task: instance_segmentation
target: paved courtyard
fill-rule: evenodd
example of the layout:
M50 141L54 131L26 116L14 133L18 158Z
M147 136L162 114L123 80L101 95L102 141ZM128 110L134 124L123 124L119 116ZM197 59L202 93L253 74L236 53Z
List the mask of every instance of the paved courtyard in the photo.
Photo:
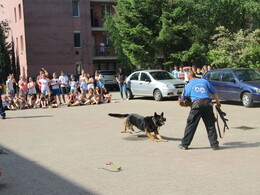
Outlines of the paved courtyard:
M209 146L205 128L201 120L189 151L184 151L177 148L182 137L189 108L179 107L177 100L168 100L160 102L156 102L150 98L140 98L128 101L119 101L118 91L112 95L116 103L89 106L73 107L63 107L56 109L36 109L17 111L9 111L7 120L0 120L0 148L5 149L9 154L0 154L0 194L16 195L59 195L86 194L109 195L125 195L192 194L234 194L239 195L260 194L260 125L259 121L260 107L246 108L237 104L222 104L222 108L228 115L230 130L227 131L224 139L219 139L221 150L213 151ZM165 126L161 128L160 132L169 142L154 143L141 132L132 134L128 133L124 134L120 133L123 129L123 120L106 116L110 113L137 113L141 115L152 115L155 111L159 113L164 112L167 119ZM118 172L110 166L104 164L109 160L122 167L122 171Z

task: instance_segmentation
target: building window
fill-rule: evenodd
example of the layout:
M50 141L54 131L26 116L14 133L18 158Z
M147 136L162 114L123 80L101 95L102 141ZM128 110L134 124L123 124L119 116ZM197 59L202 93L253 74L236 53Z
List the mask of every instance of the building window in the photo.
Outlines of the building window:
M112 6L110 5L102 5L102 14L101 12L102 18L104 17L106 13L109 15L113 14L112 13Z
M24 51L24 47L23 36L20 36L21 50L22 53Z
M21 8L21 4L18 5L19 18L20 20L22 17Z
M14 10L15 22L16 24L17 21L16 8L14 8Z
M80 75L82 70L82 61L78 61L75 63L76 67L76 74Z
M73 17L80 17L80 10L79 5L79 1L72 1L72 5Z
M16 53L17 56L19 52L19 44L18 46L19 42L18 44L18 38L16 38L16 51L17 55Z
M79 48L81 47L81 35L79 31L75 32L74 33L74 47Z

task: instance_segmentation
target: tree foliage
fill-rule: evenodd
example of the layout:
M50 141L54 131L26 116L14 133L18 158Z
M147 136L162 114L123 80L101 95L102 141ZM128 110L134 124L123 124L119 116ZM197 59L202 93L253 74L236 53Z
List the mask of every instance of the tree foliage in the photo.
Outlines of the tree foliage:
M11 64L10 56L11 54L11 44L6 42L8 35L9 29L7 21L0 21L0 73L5 79L7 76L9 72L10 74Z
M215 65L222 68L225 67L235 68L239 67L256 68L260 68L260 30L258 29L252 32L245 30L240 30L239 32L235 33L230 32L230 31L222 26L217 29L218 33L211 38L214 42L214 47L209 52L209 59L212 65Z
M258 0L117 0L117 5L115 6L116 14L106 21L106 26L109 31L110 35L120 59L130 65L135 66L139 65L144 66L155 64L159 58L163 58L164 64L171 64L177 62L202 64L206 62L209 51L214 41L210 38L217 33L216 27L222 26L229 30L230 33L235 33L242 29L249 29L254 30L259 28L260 15L260 4ZM248 55L256 54L248 51ZM212 56L214 52L209 53Z

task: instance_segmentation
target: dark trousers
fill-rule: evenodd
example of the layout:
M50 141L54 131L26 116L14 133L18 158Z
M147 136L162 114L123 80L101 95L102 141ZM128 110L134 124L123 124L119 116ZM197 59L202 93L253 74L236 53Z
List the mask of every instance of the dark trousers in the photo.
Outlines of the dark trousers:
M1 95L0 95L0 115L3 116L5 115L5 110L2 103ZM0 93L1 94L1 93Z
M182 144L183 146L188 147L190 144L193 138L199 122L201 117L202 118L207 130L208 137L211 147L215 147L218 146L219 142L217 140L217 135L215 125L215 117L213 111L213 106L210 100L206 100L206 101L195 103L193 104L187 120L187 124L185 130L184 136L182 140Z

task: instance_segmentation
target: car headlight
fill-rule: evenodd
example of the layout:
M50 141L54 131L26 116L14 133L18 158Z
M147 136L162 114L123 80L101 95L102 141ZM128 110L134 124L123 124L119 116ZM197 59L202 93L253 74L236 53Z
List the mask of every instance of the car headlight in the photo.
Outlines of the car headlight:
M260 89L259 88L255 88L256 92L256 93L260 93Z

